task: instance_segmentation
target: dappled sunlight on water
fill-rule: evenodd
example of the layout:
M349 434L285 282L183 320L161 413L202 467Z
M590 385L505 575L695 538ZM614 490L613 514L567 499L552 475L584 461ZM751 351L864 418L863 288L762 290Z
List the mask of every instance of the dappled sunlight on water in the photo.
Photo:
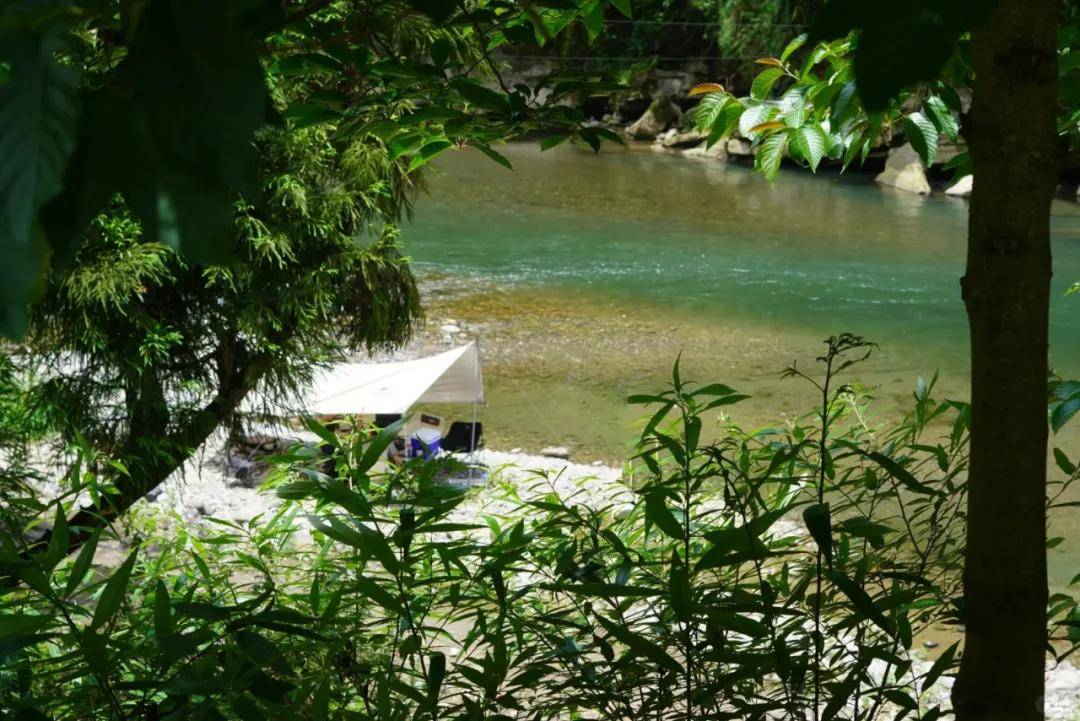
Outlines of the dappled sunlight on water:
M917 379L941 371L938 397L966 398L968 342L958 280L963 271L967 202L939 196L928 198L877 189L866 177L784 173L773 187L744 167L634 151L609 151L598 156L568 148L541 154L534 146L510 146L506 152L516 169L510 173L478 153L464 152L448 156L404 239L424 281L426 301L434 325L451 318L482 342L489 403L482 413L492 447L537 449L553 444L570 446L578 459L625 459L642 411L625 404L627 394L663 387L675 357L682 352L684 376L731 385L753 397L730 411L746 426L772 425L812 408L812 394L798 382L779 379L782 369L794 361L809 368L824 336L846 331L864 335L883 347L849 379L874 388L876 421L895 419L909 403ZM1080 208L1068 203L1056 205L1053 223L1055 262L1052 344L1054 366L1065 376L1080 377L1080 297L1064 297L1064 290L1080 276ZM1060 522L1070 543L1051 551L1052 572L1058 580L1080 569L1080 512ZM1054 440L1074 457L1080 455L1080 423Z

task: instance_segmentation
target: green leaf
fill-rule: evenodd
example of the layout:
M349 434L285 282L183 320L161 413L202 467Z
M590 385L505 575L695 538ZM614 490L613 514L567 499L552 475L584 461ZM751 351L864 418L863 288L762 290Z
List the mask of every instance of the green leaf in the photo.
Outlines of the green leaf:
M682 666L660 646L646 639L640 634L612 622L598 615L597 620L616 640L625 645L631 654L649 659L665 670L677 673L682 670Z
M135 549L115 573L110 577L97 601L90 627L91 631L98 629L110 621L120 609L125 597L132 570L137 559L138 549Z
M41 564L47 569L52 570L67 554L70 534L64 509L62 504L58 501L51 533L50 542L41 560Z
M784 76L784 72L782 68L774 66L770 66L757 75L752 82L750 95L753 99L760 100L766 99L769 95L773 87L780 78Z
M670 606L678 620L685 622L691 619L693 606L692 593L689 576L689 570L679 557L676 551L671 556L668 587Z
M443 152L455 146L454 143L446 139L438 139L429 142L423 145L410 163L408 170L411 172L426 164Z
M776 108L768 105L753 105L746 108L741 113L738 122L739 133L748 139L753 140L756 136L752 129L770 120L776 114Z
M506 96L500 93L484 87L475 81L462 78L458 78L453 84L458 93L466 100L474 105L498 114L505 114L510 112L510 105Z
M510 161L504 156L493 149L488 145L480 142L476 142L472 144L488 157L508 169L513 170L513 167Z
M608 0L610 4L614 7L624 16L628 19L632 19L633 17L632 13L631 0Z
M755 163L758 169L770 183L774 180L778 173L787 143L787 133L778 132L769 136L761 143L755 156Z
M847 443L840 443L857 454L872 460L888 472L891 476L908 489L914 492L927 495L938 495L939 492L916 479L908 470L895 460L877 451L867 451L853 444Z
M674 516L666 503L666 494L658 489L645 494L646 514L646 519L657 526L665 534L677 540L683 540L683 529L681 524Z
M1069 460L1067 456L1060 448L1054 447L1053 452L1056 464L1066 475L1071 476L1076 472L1076 466Z
M1080 393L1071 396L1063 400L1055 405L1051 414L1051 426L1055 434L1059 432L1064 425L1080 410Z
M789 57L797 50L805 44L808 38L807 33L802 33L794 38L786 45L779 58L782 62L786 62Z
M884 535L895 532L893 528L862 516L855 516L844 520L835 526L838 530L847 535L868 539L875 548L884 545Z
M427 675L425 681L427 696L427 704L429 708L433 709L437 707L440 692L446 670L446 658L444 653L436 651L429 655L428 662Z
M14 338L21 337L25 329L27 307L47 266L47 245L37 225L38 212L42 205L61 190L61 180L69 157L75 147L79 109L77 72L56 62L56 54L64 50L65 27L53 26L41 33L24 30L10 32L0 38L0 55L9 63L9 79L0 86L0 250L5 260L0 266L0 332Z
M173 629L171 606L171 602L167 588L162 581L158 580L155 590L153 612L153 619L154 631L160 645L162 641L172 635Z
M922 687L923 692L933 686L943 673L951 668L956 654L959 647L959 642L955 642L936 659L926 674L923 680Z
M811 170L815 172L826 151L826 137L820 126L815 124L809 124L792 131L789 135L789 144L792 150L796 152L809 163Z
M811 505L804 509L803 516L804 522L813 539L824 556L827 566L831 568L833 552L831 519L829 503L820 503Z
M915 112L903 118L903 126L908 140L926 167L930 167L934 161L938 147L939 133L933 122L920 112Z
M755 638L760 638L768 635L769 631L766 625L758 621L722 608L710 608L705 611L710 621L720 627Z
M709 92L702 96L701 100L694 110L694 118L697 128L703 132L710 131L714 126L721 113L728 104L731 98L726 92Z
M888 619L869 595L857 584L840 571L833 571L829 577L833 582L848 598L860 613L884 631L891 637L895 637L897 632L893 623Z
M81 584L89 570L96 551L101 532L100 528L94 531L84 544L71 569L65 589L65 596L70 596Z
M923 103L930 119L940 134L944 135L952 141L956 141L959 133L959 125L945 101L936 96L929 96Z

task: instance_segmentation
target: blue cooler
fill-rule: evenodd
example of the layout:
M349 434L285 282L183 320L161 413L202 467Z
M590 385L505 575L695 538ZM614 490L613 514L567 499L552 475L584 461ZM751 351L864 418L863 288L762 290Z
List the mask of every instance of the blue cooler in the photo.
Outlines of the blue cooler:
M413 433L411 440L411 445L412 457L416 458L421 456L426 459L431 459L439 452L440 448L441 435L439 431L433 428L421 428Z

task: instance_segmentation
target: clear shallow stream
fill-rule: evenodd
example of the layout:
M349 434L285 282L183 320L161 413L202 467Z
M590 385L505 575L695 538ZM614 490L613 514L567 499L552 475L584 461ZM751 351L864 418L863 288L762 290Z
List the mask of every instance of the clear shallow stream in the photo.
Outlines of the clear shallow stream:
M472 151L444 155L427 197L419 201L415 223L404 232L405 245L427 283L432 316L456 319L480 337L486 354L489 404L483 412L492 446L568 444L579 458L623 458L641 410L626 407L626 393L663 386L675 355L682 351L686 370L702 381L724 381L756 397L731 413L748 424L771 423L810 408L805 390L778 379L780 370L794 360L808 368L826 336L848 330L881 343L881 351L852 377L876 388L883 416L903 408L918 377L941 370L940 396L966 398L968 340L958 280L963 273L967 202L941 196L926 198L879 189L864 176L784 172L773 187L744 167L633 150L592 154L567 147L541 154L535 145L513 145L504 152L516 167L513 173ZM1080 378L1080 295L1064 297L1065 288L1080 277L1080 205L1056 201L1052 223L1055 274L1051 326L1052 363L1064 377ZM1080 511L1059 522L1070 542L1051 552L1052 573L1058 583L1080 570ZM1074 428L1057 441L1075 458L1080 452L1080 432Z

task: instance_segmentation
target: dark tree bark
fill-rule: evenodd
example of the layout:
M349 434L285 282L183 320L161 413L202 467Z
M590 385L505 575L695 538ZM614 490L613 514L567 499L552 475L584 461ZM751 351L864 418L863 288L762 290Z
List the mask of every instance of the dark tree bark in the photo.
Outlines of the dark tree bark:
M966 631L964 653L953 699L959 721L1023 721L1043 718L1047 591L1045 506L1047 435L1048 323L1051 264L1049 229L1050 205L1057 179L1056 105L1057 101L1056 0L1001 0L987 24L974 32L972 40L976 79L968 135L975 180L970 206L967 270L961 284L969 318L972 365L972 414L967 553L964 575Z

